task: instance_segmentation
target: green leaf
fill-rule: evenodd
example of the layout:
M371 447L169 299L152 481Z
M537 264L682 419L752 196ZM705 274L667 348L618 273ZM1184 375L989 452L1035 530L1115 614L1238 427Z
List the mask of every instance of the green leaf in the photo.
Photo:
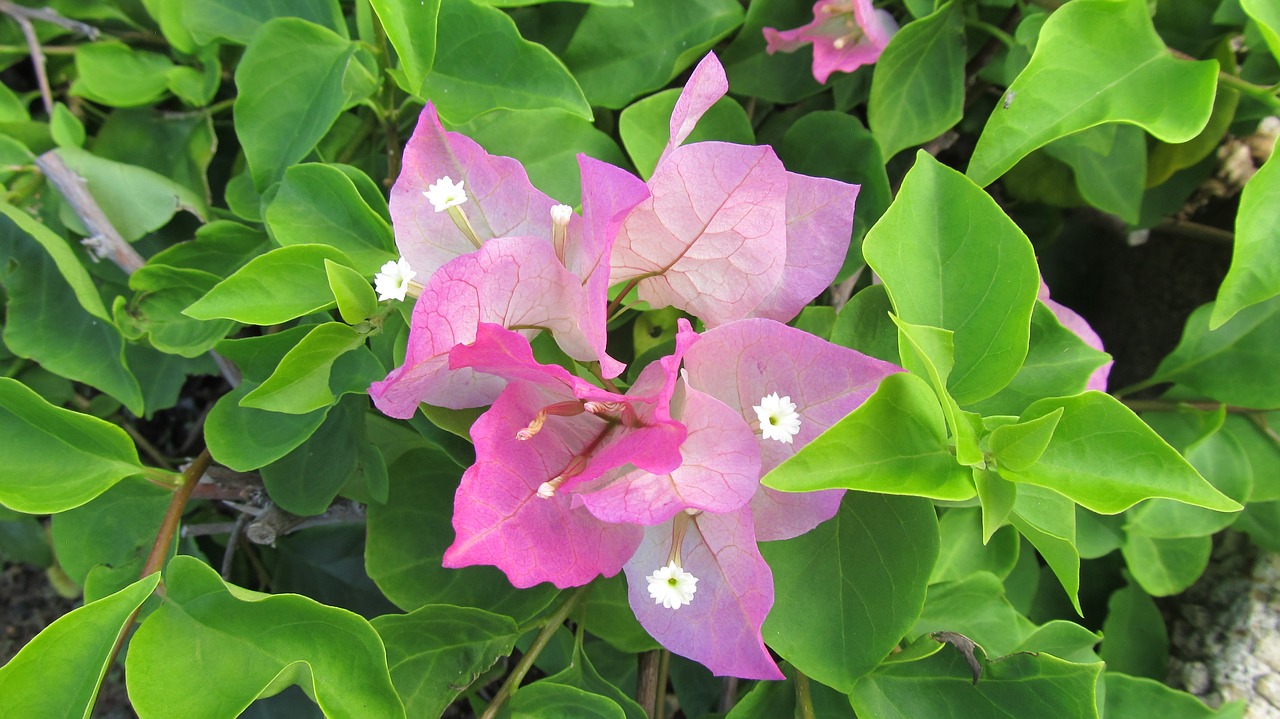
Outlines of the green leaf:
M20 209L0 201L0 211L19 229L38 242L49 254L63 278L70 287L82 307L93 316L109 322L110 317L94 282L66 240L56 234L47 227Z
M630 606L626 581L622 574L609 578L598 578L593 582L591 591L585 604L588 631L623 652L636 653L660 648L660 644L654 640L638 621Z
M256 188L261 191L282 177L286 168L307 156L332 125L342 110L366 98L376 89L379 79L373 72L374 63L370 54L331 30L297 18L277 18L264 23L254 35L236 69L235 80L239 92L234 105L234 123Z
M535 186L565 204L575 206L581 203L581 188L577 158L579 152L621 167L626 165L626 159L615 141L586 120L561 110L499 110L483 114L458 129L479 143L491 154L513 157L522 163Z
M405 454L390 467L391 485L388 502L368 506L368 542L366 548L366 570L386 595L401 608L410 612L428 604L448 604L473 607L512 617L518 622L526 622L547 607L558 593L549 583L523 590L515 590L499 570L486 566L446 569L441 566L441 558L453 535L451 522L453 499L462 470L438 450L415 449Z
M1231 266L1221 286L1209 320L1209 330L1217 330L1243 309L1257 304L1280 294L1280 160L1268 160L1249 181L1242 190L1236 222Z
M99 685L109 669L113 647L133 612L139 608L159 583L160 575L156 573L136 582L120 592L83 606L59 618L23 647L12 660L0 668L0 714L17 717L91 717Z
M435 60L417 95L434 100L442 118L453 123L462 123L492 109L559 109L587 120L592 120L591 108L574 78L559 59L543 46L524 40L510 17L501 11L466 0L440 0Z
M242 45L249 44L261 26L274 18L294 17L327 27L345 38L348 31L337 0L182 0L183 23L197 44L206 45L219 40L225 40Z
M339 249L351 260L350 265L361 274L371 276L387 261L396 259L398 254L394 249L394 237L389 223L363 199L355 183L343 170L331 165L308 163L288 168L278 192L265 210L265 220L273 238L279 245L324 244Z
M1146 187L1156 187L1169 179L1177 172L1196 165L1217 150L1234 119L1240 100L1240 92L1220 85L1215 98L1211 115L1205 127L1195 138L1183 143L1173 143L1153 142L1148 149ZM1214 49L1213 55L1220 63L1223 72L1236 75L1239 71L1230 37L1222 39Z
M371 4L399 59L399 70L405 78L404 86L415 92L423 86L424 79L432 67L436 54L437 22L442 0L427 2L420 0L371 0Z
M1212 549L1212 538L1208 536L1170 539L1153 538L1129 533L1121 549L1129 570L1139 585L1149 594L1156 596L1168 596L1182 592L1193 584L1207 567Z
M55 103L53 115L50 119L50 130L55 142L60 146L83 147L86 138L84 125L62 102Z
M324 262L328 260L352 267L352 261L342 252L326 245L304 244L279 248L253 259L184 311L187 315L196 319L230 319L249 324L270 325L282 323L332 306L335 300L329 287Z
M590 693L608 698L621 708L626 719L648 719L644 709L615 683L603 678L597 671L592 662L582 650L581 633L576 638L572 658L569 666L560 672L549 677L545 681L549 683L567 685Z
M357 615L296 595L262 596L226 585L211 568L191 556L177 556L169 564L165 574L166 592L161 605L141 624L130 643L126 666L130 700L142 716L171 716L175 714L194 719L236 716L259 696L275 694L292 683L303 687L329 717L405 717L405 711L393 688L382 641L372 627ZM175 676L199 677L219 691L192 691L189 685L171 680Z
M95 156L120 163L139 166L170 179L189 190L202 201L201 209L211 193L206 174L215 152L216 138L212 117L208 115L160 112L152 108L116 110L109 115L98 130L92 148ZM183 203L194 202L188 198Z
M1026 421L1049 415L1060 408L1064 411L1047 449L1036 463L1021 471L1001 466L999 474L1009 480L1041 486L1055 491L1096 512L1109 515L1122 511L1145 499L1161 497L1222 511L1237 511L1240 505L1217 490L1200 476L1180 455L1126 407L1108 395L1091 391L1072 397L1045 399L1032 404L1020 419Z
M944 413L949 436L954 440L956 461L962 465L973 466L983 463L983 455L979 447L974 429L962 414L955 400L947 390L947 382L953 367L954 345L954 332L934 327L908 324L891 315L899 330L899 352L904 367L917 376L927 376Z
M1224 703L1216 710L1208 707L1197 698L1187 693L1173 689L1159 681L1147 678L1127 676L1123 674L1110 671L1104 674L1105 692L1105 719L1124 719L1128 717L1151 716L1167 717L1171 719L1244 719L1246 708L1243 700Z
M960 121L964 107L966 43L964 33L964 14L953 0L926 17L906 24L893 36L874 67L867 113L868 123L887 159L891 158L901 150L934 139Z
M136 340L145 335L152 346L163 352L191 358L202 356L233 329L235 323L225 320L202 321L183 315L184 309L202 297L221 280L218 276L198 269L177 268L159 264L147 264L129 277L130 287L138 293L130 303L120 296L113 308L116 323L130 340Z
M1188 319L1178 345L1159 365L1150 383L1177 382L1223 403L1247 407L1270 408L1280 406L1280 375L1273 372L1259 372L1258 367L1272 367L1280 342L1280 298L1273 298L1239 310L1230 321L1215 329L1208 329L1215 303L1197 308Z
M620 110L638 97L663 87L688 66L701 59L707 50L739 26L743 17L742 5L735 0L636 0L632 8L589 7L561 56L579 83L591 105Z
M1017 485L1002 478L994 471L973 467L973 479L981 505L982 521L982 538L984 542L989 542L998 529L1005 524L1016 500L1017 494Z
M554 683L544 680L521 688L499 715L505 719L551 719L570 716L583 719L626 719L621 707L611 699L569 685Z
M1037 550L1058 579L1077 614L1083 615L1079 599L1080 579L1080 558L1076 545L1076 508L1069 499L1052 491L1034 486L1020 486L1009 519L1018 530Z
M1062 415L1062 409L1029 421L1006 425L997 428L991 433L990 440L992 450L999 466L1008 468L1014 471L1024 471L1039 460L1048 446L1058 422Z
M1025 236L984 191L922 151L904 180L899 195L864 241L863 253L869 265L880 276L900 318L906 322L954 331L955 365L948 382L951 394L962 406L990 396L1009 383L1021 367L1027 352L1030 319L1039 283L1033 248ZM933 212L919 212L921 207L933 208Z
M1093 372L1107 361L1108 355L1089 346L1078 336L1064 327L1043 303L1037 302L1031 318L1029 349L1025 362L1008 385L994 395L967 407L986 416L1020 414L1032 403L1044 397L1074 394L1084 391Z
M1094 127L1053 141L1043 148L1045 153L1069 166L1072 170L1078 192L1088 204L1118 216L1130 225L1136 225L1140 220L1147 155L1146 135L1135 126L1108 124ZM1102 142L1093 140L1095 136L1105 138Z
M218 400L208 414L205 427L205 438L212 456L220 463L238 471L248 471L262 467L283 457L313 434L324 420L329 407L301 415L291 415L240 406L239 401L259 385L246 377L242 384Z
M179 210L187 211L202 219L209 215L205 198L183 185L157 172L137 165L108 160L75 147L63 147L57 151L67 165L86 181L88 190L100 206L109 221L125 240L132 242L166 225ZM60 217L66 226L87 235L78 217L64 204Z
M1034 625L1014 608L1005 597L1005 590L1000 578L986 572L975 572L961 580L930 585L922 614L907 636L913 639L934 631L948 631L960 633L978 643L989 656L999 656L1016 650L1034 631Z
M778 154L790 171L813 176L827 177L860 185L854 220L853 239L860 240L885 212L892 198L884 160L879 146L871 134L856 117L845 113L830 111L816 111L805 114L788 129L778 149ZM846 277L862 266L861 251L855 243L851 247L838 279Z
M1269 49L1276 59L1280 61L1280 8L1263 0L1240 0L1240 5L1246 14L1257 23L1260 32Z
M969 470L957 464L947 445L945 420L935 394L924 380L908 373L898 373L885 378L876 392L859 407L768 473L761 481L766 486L785 491L808 491L841 487L871 492L914 495L945 500L962 501L975 496Z
M990 184L1026 155L1058 138L1107 122L1133 123L1165 142L1184 142L1196 136L1206 124L1211 113L1218 72L1217 61L1187 61L1174 58L1153 28L1145 3L1128 0L1076 0L1054 12L1042 27L1032 59L1005 94L1006 101L996 106L979 140L966 174L978 185Z
M1045 654L1018 654L994 660L983 659L981 679L974 686L970 666L962 655L950 646L920 660L888 663L859 682L850 698L858 716L899 719L919 717L950 717L956 719L987 719L991 717L1051 716L1057 719L1097 719L1096 685L1103 668L1102 663L1076 664Z
M148 104L160 98L167 89L167 74L173 67L173 63L162 55L133 49L120 42L97 42L79 46L74 56L78 78L72 88L72 94L114 107L133 107Z
M901 359L898 348L899 334L897 326L891 317L893 309L883 284L874 284L860 291L841 309L831 333L831 341L836 344L856 350L873 357L895 364L901 364Z
M326 259L324 265L330 288L334 294L340 315L344 322L353 325L372 317L377 311L378 303L377 297L365 276L353 269Z
M982 511L977 508L965 507L954 507L944 512L939 523L940 543L940 552L929 579L930 583L957 581L982 570L1003 578L1010 573L1018 560L1021 542L1015 529L1007 526L995 531L989 540L984 540L983 531Z
M0 432L5 438L0 454L0 503L17 511L33 514L50 514L64 511L88 502L125 477L143 472L133 442L124 431L112 424L86 415L52 406L18 381L0 377Z
M329 388L331 371L335 360L362 343L364 337L346 324L331 322L315 326L299 343L285 354L275 372L260 385L241 399L241 406L297 415L305 414L332 404L335 398Z
M680 93L681 89L670 89L648 96L626 107L618 117L618 129L627 152L642 178L649 179L670 138L670 118ZM731 97L725 96L716 101L700 119L684 144L713 140L753 145L755 137L751 122L742 106Z
M372 622L386 646L388 663L392 679L410 717L439 717L461 692L500 658L511 654L520 631L512 619L473 608L431 604L406 615L377 617Z
M272 501L287 511L302 516L318 515L324 513L356 469L359 458L359 445L366 440L363 425L366 402L354 398L336 406L312 435L281 458L261 468L262 479Z
M762 630L767 644L807 675L842 692L850 691L857 679L877 666L915 622L923 605L930 572L938 555L937 519L932 503L924 499L848 493L837 515L804 535L786 541L761 543L761 553L774 571L775 601Z
M96 565L105 564L117 569L128 567L135 578L139 575L172 497L173 492L141 480L120 482L86 504L54 515L51 520L51 536L59 565L71 580L83 586L90 570Z
M1100 651L1110 670L1138 677L1146 677L1163 682L1168 670L1169 638L1163 617L1152 598L1138 586L1128 584L1112 593L1108 601L1106 618L1102 627L1104 639Z

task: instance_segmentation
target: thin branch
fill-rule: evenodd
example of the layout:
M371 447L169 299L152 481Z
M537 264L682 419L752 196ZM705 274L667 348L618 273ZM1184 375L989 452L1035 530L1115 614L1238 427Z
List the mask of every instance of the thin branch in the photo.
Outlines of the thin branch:
M117 265L126 275L130 275L145 264L144 258L119 234L88 190L86 181L66 165L56 150L51 150L36 158L36 164L46 177L55 185L84 225L90 236L82 241L95 259L107 258Z
M590 585L577 588L570 596L548 620L546 624L512 672L506 679L492 701L486 708L480 719L494 719L507 700L514 695L524 677L537 658L573 610L586 596L590 590Z
M229 580L234 563L235 552L239 539L242 534L249 515L241 514L233 524L232 529L229 534L220 570L221 577L225 580Z
M736 705L739 681L737 677L723 677L721 681L721 693L718 710L722 714L728 714Z
M8 16L16 22L22 30L33 65L46 115L52 116L54 106L51 87L48 79L45 53L31 20L38 20L54 24L85 36L92 40L97 39L98 29L84 23L66 18L50 8L31 8L16 4L8 0L0 0L0 12Z
M656 711L657 692L656 688L658 675L659 655L658 650L649 650L639 654L638 665L638 675L636 693L636 698L648 717L654 718Z
M50 8L33 8L19 5L8 0L0 0L0 12L10 16L15 19L37 20L53 24L83 36L92 41L97 39L100 33L96 27L83 22L64 17L56 11Z
M797 670L795 678L796 702L796 719L815 719L814 709L813 705L809 680L807 676Z
M669 679L670 651L664 648L660 650L658 670L658 679L656 684L655 707L654 719L665 719L667 685Z

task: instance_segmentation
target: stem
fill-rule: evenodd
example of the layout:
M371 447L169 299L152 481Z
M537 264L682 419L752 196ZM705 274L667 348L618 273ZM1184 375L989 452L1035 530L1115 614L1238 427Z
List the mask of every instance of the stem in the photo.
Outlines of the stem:
M1253 408L1230 405L1223 405L1217 402L1205 401L1133 400L1129 400L1122 403L1136 412L1149 411L1171 411L1186 408L1211 412L1223 407L1227 413L1246 415L1251 415L1280 410L1280 408Z
M384 74L382 89L380 93L381 107L378 115L383 127L386 147L387 173L383 183L386 188L391 187L399 173L400 147L397 124L398 116L395 99L396 82ZM371 13L373 28L376 39L376 51L381 65L390 70L390 57L385 30L377 13Z
M194 488L211 462L210 452L206 449L183 470L182 483L175 492L167 509L140 576L146 577L162 569L177 531L188 500ZM132 627L142 606L132 612L123 625L111 650L105 666L110 667L115 661ZM159 584L156 591L163 594L163 584Z
M1254 84L1243 79L1238 76L1221 70L1218 76L1218 83L1223 86L1237 91L1266 105L1272 110L1280 109L1280 100L1275 93L1277 88ZM1198 59L1175 49L1168 49L1172 55L1180 59L1198 61Z
M722 680L720 701L718 709L721 714L728 714L734 707L736 703L739 681L737 677L724 677Z
M94 257L110 259L128 276L145 264L145 260L116 230L88 190L86 181L66 165L56 150L51 150L36 158L36 165L57 188L67 201L90 235L84 242Z
M456 226L473 245L477 249L482 248L482 242L467 218L465 214L457 205L446 208L446 211Z
M659 650L649 650L639 655L639 662L636 694L637 700L649 718L653 718L656 712L657 694L656 690L659 665Z
M665 701L666 689L669 677L670 651L664 648L660 651L658 673L658 680L656 684L655 705L654 719L664 719L665 715L666 702Z
M810 688L809 680L807 676L797 670L795 678L796 698L796 710L795 715L796 719L815 719L815 716Z
M479 719L494 719L504 703L514 695L527 672L575 607L586 597L590 590L590 585L577 588L570 596L548 619L546 624L510 675L506 679L495 696Z
M983 31L1010 49L1014 48L1017 43L1015 38L1003 29L995 25L975 19L965 20L966 26Z
M638 284L642 277L636 277L629 281L614 299L610 303L607 307L605 317L611 317L618 308L624 299Z
M1117 390L1111 391L1110 394L1117 399L1120 399L1127 395L1138 392L1161 383L1153 379L1147 379Z

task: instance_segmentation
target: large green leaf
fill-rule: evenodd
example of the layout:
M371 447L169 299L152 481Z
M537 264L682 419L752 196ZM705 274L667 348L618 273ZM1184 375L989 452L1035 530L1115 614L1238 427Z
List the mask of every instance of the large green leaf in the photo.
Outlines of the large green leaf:
M505 719L553 719L570 716L583 719L626 719L621 707L611 699L576 687L544 680L522 688L499 715Z
M707 50L737 27L743 19L742 6L735 0L636 0L632 8L589 7L562 56L592 105L620 110L641 95L663 87L677 74L701 58Z
M360 444L366 441L363 422L367 402L356 398L350 398L335 407L312 435L287 454L260 469L264 484L272 501L287 511L304 516L322 514L358 467Z
M1005 101L996 106L978 142L966 174L981 186L992 183L1024 156L1058 138L1107 122L1123 122L1137 125L1165 142L1184 142L1198 135L1211 114L1218 70L1217 61L1187 61L1174 58L1152 26L1146 3L1135 0L1074 0L1053 13L1042 27L1033 57L1005 94Z
M623 144L642 178L649 179L670 138L670 117L682 90L675 88L648 96L626 107L619 116L618 125ZM750 119L740 104L730 97L726 96L716 101L699 120L694 130L688 137L685 144L711 140L748 144L754 143L755 138Z
M1266 0L1240 0L1240 6L1258 25L1259 30L1272 54L1276 59L1280 61L1280 7Z
M209 214L205 197L186 186L158 172L134 164L109 160L75 147L63 147L57 151L67 165L85 180L88 190L100 206L109 221L125 240L132 242L166 225L180 209L204 219ZM59 216L67 226L87 235L78 217L66 205Z
M1043 151L1071 168L1078 193L1088 203L1104 211L1117 215L1131 225L1139 223L1144 190L1145 169L1147 165L1147 148L1145 135L1138 127L1107 123L1055 140L1044 147ZM1101 142L1093 138L1104 138Z
M454 536L451 523L453 499L462 470L438 450L416 449L405 454L390 467L391 485L387 503L368 506L367 572L391 600L405 610L414 610L429 604L448 604L474 607L512 617L518 622L525 622L547 607L558 593L549 583L517 591L499 570L486 566L446 569L441 566L441 557Z
M72 580L83 586L90 571L96 565L105 564L117 569L128 567L133 577L139 576L148 552L155 539L163 517L172 497L172 492L140 479L118 483L85 505L53 515L50 523L53 545L60 566Z
M924 380L908 373L898 373L885 378L875 393L859 407L767 474L761 481L767 486L785 491L808 491L841 487L871 492L913 495L960 502L975 496L970 470L957 464L947 444L945 420L935 394Z
M868 107L868 123L887 159L903 149L932 140L959 122L963 115L965 88L965 57L964 14L959 3L952 0L927 17L909 23L894 35L875 64Z
M1174 351L1164 358L1150 382L1176 382L1224 403L1246 407L1269 408L1280 406L1280 373L1257 370L1261 367L1273 367L1280 348L1280 298L1272 298L1239 310L1232 319L1216 329L1208 329L1215 304L1204 305L1195 310L1187 320L1182 337Z
M194 319L230 319L250 324L269 325L281 323L332 306L334 301L324 264L325 259L351 267L353 263L343 252L327 245L305 244L282 247L255 258L210 290L206 295L183 312Z
M313 434L323 421L328 411L328 406L303 415L285 414L241 406L238 401L259 385L246 377L243 383L218 400L208 414L205 426L205 438L211 454L219 463L238 471L248 471L262 467L283 457Z
M1022 232L985 191L922 151L904 180L897 199L864 240L863 253L869 266L880 276L900 318L906 322L954 331L955 360L949 381L950 392L960 404L968 404L990 396L1009 383L1021 367L1028 351L1030 320L1040 282L1033 247Z
M608 698L621 708L626 719L646 719L648 715L640 705L618 686L625 685L626 681L611 681L602 677L583 650L583 635L579 632L576 636L569 666L544 680L549 683L566 685ZM604 647L596 643L595 648L603 653ZM629 659L628 655L616 655Z
M858 678L875 668L914 624L923 605L929 576L938 554L937 518L932 503L924 499L848 492L837 516L802 536L785 541L761 543L761 553L774 571L775 603L764 624L763 635L773 649L807 675L843 692L850 691Z
M543 46L524 40L510 17L498 9L477 4L470 0L440 0L435 61L422 83L420 96L434 100L442 118L453 123L462 123L492 109L559 109L588 120L592 119L591 109L578 84L560 60Z
M369 206L348 174L335 166L316 163L308 163L288 168L278 191L264 213L267 226L276 242L283 246L306 244L326 244L341 250L351 261L351 266L363 274L372 276L383 263L396 258L392 228L375 208Z
M276 18L265 23L255 33L236 69L235 80L239 93L235 101L234 116L236 134L241 143L256 188L261 191L282 177L286 168L307 156L333 124L341 111L370 95L375 89L380 78L374 73L375 64L370 54L329 29L297 18Z
M984 542L981 509L969 507L955 507L945 511L939 523L940 549L938 559L931 572L930 583L944 582L961 580L979 571L989 572L1002 578L1008 575L1016 564L1020 554L1020 540L1014 527L1006 526L995 532L989 541Z
M81 306L90 314L100 319L110 321L110 316L92 278L76 256L67 241L23 211L7 203L0 202L0 211L20 230L39 243L49 255Z
M330 375L336 360L362 342L364 338L348 325L336 321L314 326L306 336L284 355L275 371L260 385L241 399L242 406L296 415L305 414L332 404L335 398L330 388Z
M166 592L162 604L143 622L131 641L125 666L130 700L142 718L182 716L192 719L232 717L244 710L256 697L275 694L292 684L301 685L329 717L358 719L366 717L405 718L405 711L393 688L382 641L372 627L357 615L296 595L262 596L225 585L216 572L194 557L177 556L165 571ZM172 681L175 676L198 677L218 691L193 691L187 683Z
M130 275L130 288L138 292L131 302L119 297L113 308L116 322L127 339L136 340L145 335L152 346L162 352L193 358L204 354L233 329L235 323L225 320L197 320L183 314L183 310L201 298L221 280L218 276L202 270L173 267L161 264L149 264Z
M72 93L113 107L130 107L144 105L160 98L167 89L167 73L175 66L166 56L146 51L137 51L120 42L98 42L81 45L75 53L76 70L79 76L72 88Z
M1022 486L1018 488L1009 520L1037 550L1059 581L1076 612L1083 615L1078 595L1080 587L1080 557L1076 546L1076 509L1071 500L1055 492L1036 486Z
M468 607L429 605L405 615L379 617L372 622L386 646L392 679L409 715L415 717L439 717L448 705L478 677L500 658L511 654L520 630L511 618Z
M618 166L626 166L626 159L615 141L586 120L561 110L498 110L481 115L459 129L484 147L491 154L513 157L522 163L536 187L562 203L575 206L581 203L581 189L577 154L585 154Z
M1242 310L1280 294L1280 160L1271 159L1267 161L1249 181L1242 190L1236 222L1232 263L1219 291L1209 322L1209 329L1216 330Z
M1163 681L1168 672L1169 648L1169 636L1163 617L1153 599L1139 587L1131 583L1113 592L1108 601L1106 617L1102 628L1104 638L1100 652L1111 671Z
M1104 673L1105 695L1104 719L1127 719L1131 717L1157 716L1169 719L1244 719L1247 709L1244 700L1223 703L1218 709L1211 709L1195 696L1169 687L1160 680L1130 676L1114 671Z
M987 572L978 571L958 581L930 585L923 612L909 633L908 638L915 639L931 632L942 631L960 633L974 641L990 656L999 656L1015 651L1034 633L1035 625L1013 607L1005 596L1005 588L1000 578Z
M416 93L422 87L424 79L432 67L436 54L437 22L442 0L371 0L371 4L399 58L399 70L403 75L405 87Z
M0 450L0 503L17 511L34 514L57 513L86 503L125 477L143 472L133 442L123 430L97 418L52 406L17 380L0 377L0 433L5 439Z
M346 37L347 29L337 0L182 0L182 22L196 43L205 45L218 40L224 40L243 45L248 44L262 25L274 18L293 17L321 25Z
M1204 571L1208 564L1212 550L1212 538L1208 536L1170 539L1153 538L1142 535L1130 533L1121 548L1127 567L1139 585L1149 594L1156 596L1169 596L1182 592L1193 584Z
M131 615L154 590L161 577L158 573L139 580L118 593L83 606L59 618L28 643L17 655L0 669L0 715L16 717L59 717L88 719L91 715L101 681L111 666L112 649Z
M1222 511L1238 511L1240 505L1214 488L1180 455L1126 407L1108 395L1091 391L1071 397L1045 399L1032 404L1020 418L1025 421L1064 410L1048 446L1039 461L1020 471L1004 466L999 469L1001 476L1016 482L1023 482L1051 489L1096 512L1110 515L1122 511L1145 499L1161 497Z
M1026 653L993 659L981 658L982 675L975 685L968 662L955 647L947 646L926 658L912 661L889 662L860 681L850 697L858 716L882 719L914 719L922 717L947 717L951 719L989 719L993 717L1022 717L1041 716L1059 719L1097 719L1096 685L1103 668L1103 663L1077 664L1043 653Z

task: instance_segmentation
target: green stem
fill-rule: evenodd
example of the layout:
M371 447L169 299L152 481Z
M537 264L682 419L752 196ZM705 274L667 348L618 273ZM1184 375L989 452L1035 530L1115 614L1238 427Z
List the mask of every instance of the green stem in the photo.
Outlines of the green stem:
M1135 383L1123 388L1109 392L1117 399L1120 399L1127 395L1135 393L1161 383L1159 380L1152 378Z
M815 719L815 715L813 705L809 680L807 676L797 670L795 677L796 701L796 710L795 715L796 719Z
M658 675L656 687L654 713L653 715L654 719L665 719L665 714L666 703L665 701L666 689L669 677L670 657L670 651L664 648L660 652L658 668Z
M506 679L495 696L479 719L494 719L501 708L516 692L521 682L537 658L576 606L584 600L590 590L590 584L579 588L573 592L548 620L544 627L511 673Z
M1274 88L1251 83L1235 75L1220 71L1218 81L1221 86L1238 91L1242 94L1263 103L1272 110L1280 109L1280 97L1276 97Z
M607 318L611 318L627 295L636 287L643 277L638 277L630 280L611 302L607 307L605 315Z
M399 173L400 145L398 134L398 113L396 105L396 82L384 71L382 87L379 94L380 105L379 118L384 130L387 174L383 184L390 189ZM376 41L376 49L379 65L390 71L390 54L385 30L377 13L370 13Z
M994 38L1010 49L1016 48L1017 43L1016 39L1011 35L1002 29L992 24L974 19L969 19L965 21L966 26L975 29L980 30L987 33Z

